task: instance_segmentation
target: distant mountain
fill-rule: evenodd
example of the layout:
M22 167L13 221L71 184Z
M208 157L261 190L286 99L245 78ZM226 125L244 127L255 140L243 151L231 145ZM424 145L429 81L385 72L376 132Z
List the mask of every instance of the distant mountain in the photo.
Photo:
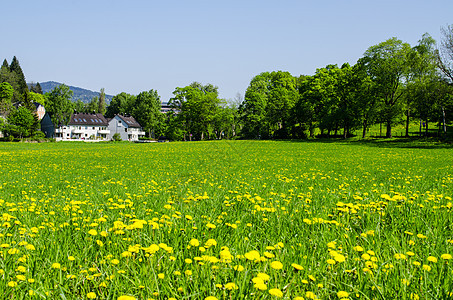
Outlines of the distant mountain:
M89 103L94 97L99 97L100 93L78 87L71 86L67 85L73 92L73 94L72 101L76 101L79 99L85 103ZM57 82L51 81L47 81L49 82L40 82L40 85L42 89L43 93L49 92L56 87L62 84ZM113 97L112 95L105 95L107 105L108 104L109 104Z

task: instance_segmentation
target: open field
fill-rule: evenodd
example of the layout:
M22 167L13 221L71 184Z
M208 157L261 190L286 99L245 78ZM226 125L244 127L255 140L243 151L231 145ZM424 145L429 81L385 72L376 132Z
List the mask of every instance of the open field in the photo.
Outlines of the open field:
M116 299L126 295L141 299L204 299L211 296L221 299L444 299L453 298L453 147L444 144L379 142L352 142L215 141L209 142L136 144L122 143L48 143L42 144L0 143L0 252L0 294L5 299Z

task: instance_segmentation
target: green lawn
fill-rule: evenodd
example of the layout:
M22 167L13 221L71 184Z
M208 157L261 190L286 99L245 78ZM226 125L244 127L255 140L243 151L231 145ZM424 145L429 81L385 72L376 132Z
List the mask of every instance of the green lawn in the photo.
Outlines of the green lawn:
M453 273L453 148L447 144L404 141L321 141L224 141L139 144L123 143L0 143L0 205L2 220L0 230L0 290L5 299L116 299L126 295L139 299L204 299L210 296L220 299L316 299L452 299Z

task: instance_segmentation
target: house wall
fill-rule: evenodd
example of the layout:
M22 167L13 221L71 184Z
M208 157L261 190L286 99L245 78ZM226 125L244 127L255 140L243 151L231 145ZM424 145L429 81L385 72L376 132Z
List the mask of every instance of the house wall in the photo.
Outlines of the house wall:
M42 120L41 121L41 131L45 133L46 138L52 138L54 137L55 129L50 117L49 114L45 114Z
M117 133L119 133L121 137L121 140L125 141L128 140L128 136L127 131L128 125L124 122L117 116L116 116L110 120L109 125L110 135L110 139L112 139L114 134Z
M91 138L103 140L109 140L110 132L108 132L108 127L104 126L86 125L67 125L61 127L56 130L56 137L63 140L78 139L84 139L86 140Z
M119 133L121 137L121 140L126 141L137 141L139 137L139 136L143 136L146 134L140 129L142 128L129 127L127 123L122 120L117 116L116 116L110 120L109 125L110 135L110 139L113 139L112 138L115 133Z

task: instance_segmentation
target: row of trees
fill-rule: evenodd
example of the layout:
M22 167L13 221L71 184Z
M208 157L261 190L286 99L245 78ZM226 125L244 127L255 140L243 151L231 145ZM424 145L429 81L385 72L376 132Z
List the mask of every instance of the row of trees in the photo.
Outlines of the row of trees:
M364 138L370 126L379 123L385 125L387 137L392 137L392 127L398 123L405 123L408 136L410 121L416 119L425 124L425 130L428 131L428 124L434 122L441 125L442 131L446 132L447 124L453 120L453 28L449 26L442 30L442 40L438 47L432 37L427 34L423 35L418 44L412 47L397 38L393 38L368 48L356 64L330 65L317 69L314 75L293 76L288 72L278 71L261 73L251 80L243 101L239 94L233 103L220 98L216 86L194 82L188 86L176 88L169 103L172 110L165 114L161 114L161 99L156 90L145 91L137 95L121 93L113 97L110 105L106 106L104 90L88 104L81 101L71 102L72 92L63 84L43 96L38 83L28 88L16 57L9 66L5 60L0 71L0 111L5 112L12 111L12 102L31 110L32 101L43 103L57 125L67 124L73 112L97 112L112 118L115 114L131 114L143 126L149 137L165 136L171 140L214 139L239 137L248 138L301 138L315 135L315 130L319 130L322 135L342 134L345 138L360 130Z
M392 137L392 125L405 121L407 136L411 118L424 120L426 131L430 122L441 123L446 132L446 123L453 118L452 80L439 72L440 61L447 67L447 60L441 58L433 39L426 33L415 47L394 38L369 48L353 67L345 63L340 67L331 65L318 69L313 76L294 77L287 72L265 72L253 78L245 94L245 100L239 109L239 113L243 122L243 134L249 138L264 137L288 137L301 138L307 131L310 136L314 136L314 129L319 128L322 134L336 134L341 130L345 138L357 129L362 128L362 136L365 137L368 126L377 123L384 123L386 127L386 137Z

